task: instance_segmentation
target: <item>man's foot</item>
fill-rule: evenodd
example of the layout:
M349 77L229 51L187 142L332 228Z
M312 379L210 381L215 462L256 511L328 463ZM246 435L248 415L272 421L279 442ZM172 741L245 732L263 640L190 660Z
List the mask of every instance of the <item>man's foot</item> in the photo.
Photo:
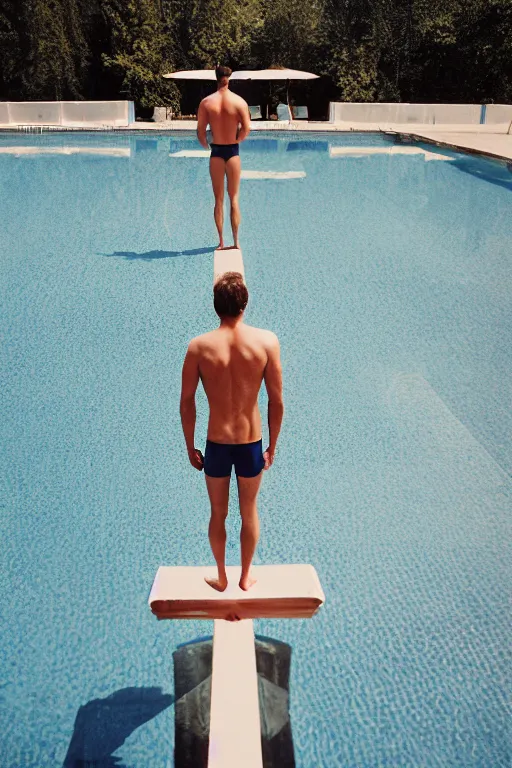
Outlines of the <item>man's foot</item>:
M208 585L214 589L219 592L223 592L227 588L228 582L227 577L222 578L209 578L211 579L205 577L205 581Z
M246 591L250 589L256 582L256 579L255 579L250 576L245 576L240 579L239 586L242 590Z
M216 246L215 250L224 250L225 248L223 240L222 242L221 240L218 246Z

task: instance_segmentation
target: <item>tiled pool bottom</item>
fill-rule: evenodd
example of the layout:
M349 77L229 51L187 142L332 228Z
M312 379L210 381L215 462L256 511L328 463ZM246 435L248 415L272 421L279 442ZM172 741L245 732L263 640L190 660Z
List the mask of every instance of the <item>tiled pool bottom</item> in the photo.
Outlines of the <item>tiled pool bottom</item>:
M506 168L452 153L437 161L420 154L334 153L331 149L386 148L384 139L357 136L300 140L259 136L244 147L243 167L260 175L242 184L242 246L251 299L247 321L274 329L282 340L287 412L277 462L265 478L261 498L262 536L258 562L313 562L328 597L324 610L312 621L256 622L256 631L292 645L291 723L298 766L508 766L510 762L509 699L510 496L510 278L511 196ZM2 767L71 765L172 766L174 729L172 652L178 644L212 632L208 623L156 623L146 606L148 591L158 564L211 562L206 535L208 514L203 479L190 468L184 453L177 409L181 361L189 338L212 327L211 284L214 232L207 160L169 155L197 148L191 137L0 136L0 147L45 147L63 152L0 154L2 253L2 437L5 490L1 517L0 750ZM239 558L235 498L229 521L229 562ZM198 434L204 435L207 408L200 398ZM269 172L302 176L264 178ZM89 151L68 154L70 145Z

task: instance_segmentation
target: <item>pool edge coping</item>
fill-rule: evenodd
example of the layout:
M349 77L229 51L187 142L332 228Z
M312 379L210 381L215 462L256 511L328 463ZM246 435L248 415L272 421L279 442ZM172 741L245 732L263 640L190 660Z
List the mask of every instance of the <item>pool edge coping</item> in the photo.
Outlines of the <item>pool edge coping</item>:
M430 135L404 130L400 125L394 130L392 126L378 127L373 124L369 127L343 127L327 121L320 121L316 123L307 123L300 125L278 121L268 124L251 125L251 132L291 133L298 135L313 133L329 135L358 133L405 137L417 142L421 142L503 162L508 166L512 163L512 135L510 135L511 149L510 156L499 151L495 152L488 149L476 148L461 142L453 142L431 136L432 127L428 126ZM187 125L180 126L163 123L133 123L127 126L70 126L48 125L0 126L0 135L7 133L18 135L52 133L120 133L150 135L154 133L168 135L195 132L196 126L195 121L181 121ZM496 133L475 131L469 131L468 135L479 135L498 136L509 135L498 131ZM443 133L447 133L448 126L443 126ZM457 126L460 132L461 126Z

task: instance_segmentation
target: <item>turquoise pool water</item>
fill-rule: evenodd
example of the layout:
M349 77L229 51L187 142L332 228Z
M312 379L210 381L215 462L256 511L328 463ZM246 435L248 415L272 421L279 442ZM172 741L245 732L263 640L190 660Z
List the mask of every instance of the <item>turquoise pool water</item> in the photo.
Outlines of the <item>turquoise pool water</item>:
M296 762L301 768L430 766L470 768L510 765L511 433L511 296L512 176L505 166L425 146L426 154L368 152L392 146L386 138L356 134L348 136L257 136L242 146L245 170L303 173L299 178L243 180L241 236L250 295L247 321L273 329L281 338L287 410L277 461L264 480L260 503L262 530L257 563L312 562L326 591L326 605L313 621L258 621L256 631L292 644L291 718ZM157 622L147 608L148 593L157 565L212 563L207 540L208 511L203 477L191 469L184 450L178 411L181 362L189 339L215 324L211 295L214 230L207 159L169 155L198 148L193 137L85 134L31 136L0 134L0 178L2 373L1 422L3 481L0 538L0 760L1 768L92 765L167 768L172 764L174 729L172 652L177 645L212 632L208 622ZM228 525L228 562L238 562L238 522L233 502ZM198 443L205 436L206 402L199 396Z

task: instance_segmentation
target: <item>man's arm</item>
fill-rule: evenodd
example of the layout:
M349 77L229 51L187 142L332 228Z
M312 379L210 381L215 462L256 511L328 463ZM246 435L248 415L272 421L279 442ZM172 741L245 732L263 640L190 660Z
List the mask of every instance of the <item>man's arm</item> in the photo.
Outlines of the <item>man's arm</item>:
M249 134L250 132L250 115L249 108L246 102L243 99L241 106L239 110L239 115L240 123L237 134L237 139L240 144Z
M272 340L267 350L268 358L264 374L264 379L268 397L268 414L269 436L269 445L264 455L265 461L265 468L267 469L272 465L274 458L277 440L280 432L284 412L284 408L282 390L282 372L280 358L280 348L278 339L272 334Z
M199 105L197 117L197 136L199 141L204 148L208 150L207 134L208 116L206 107L203 100Z
M196 418L196 414L195 395L199 381L199 372L197 343L193 340L189 345L185 358L182 371L182 384L180 404L180 412L184 436L187 450L191 464L200 471L203 467L203 462L201 453L194 446L194 437Z

